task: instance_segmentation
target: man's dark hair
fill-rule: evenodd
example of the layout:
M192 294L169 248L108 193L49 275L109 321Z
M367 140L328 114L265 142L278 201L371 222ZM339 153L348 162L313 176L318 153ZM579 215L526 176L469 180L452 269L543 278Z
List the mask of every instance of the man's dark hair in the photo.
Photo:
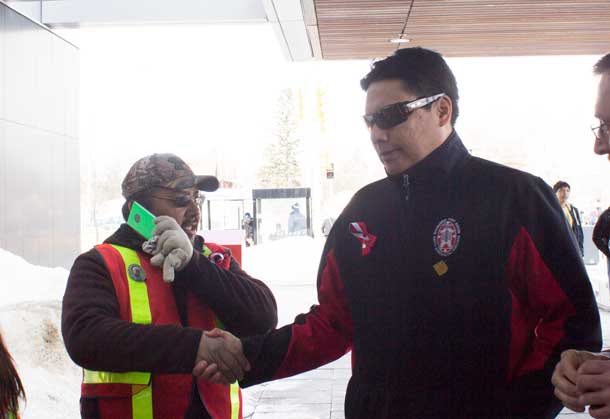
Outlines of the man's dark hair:
M149 210L152 206L152 200L150 194L152 190L148 189L137 193L129 197L124 203L122 207L122 215L125 221L129 220L128 219L130 210L129 205L132 201L136 201L145 208Z
M553 190L555 193L560 189L566 187L571 190L571 188L569 184L567 182L563 181L559 180L561 181L556 182L554 186L553 185Z
M370 71L361 81L361 88L366 91L373 82L391 79L400 79L404 88L418 97L426 97L441 93L445 93L452 101L453 111L451 121L454 126L459 113L458 103L459 97L455 76L441 55L437 52L419 47L400 49L384 59L373 63Z
M605 74L606 73L610 73L610 53L609 53L604 56L595 64L593 68L594 74L599 75Z

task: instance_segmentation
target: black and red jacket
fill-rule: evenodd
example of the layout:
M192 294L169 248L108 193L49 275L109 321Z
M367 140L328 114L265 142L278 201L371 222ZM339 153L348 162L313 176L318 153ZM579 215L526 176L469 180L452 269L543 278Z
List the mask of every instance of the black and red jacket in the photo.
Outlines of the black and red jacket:
M596 302L582 261L552 190L540 178L469 155L455 132L439 148L407 171L363 187L353 198L334 225L326 243L318 274L318 305L296 318L295 323L264 335L243 340L246 353L254 368L242 384L248 385L301 373L332 361L353 349L353 374L346 393L345 419L498 418L552 418L562 407L554 397L550 378L561 351L570 347L598 351L601 345L600 321Z

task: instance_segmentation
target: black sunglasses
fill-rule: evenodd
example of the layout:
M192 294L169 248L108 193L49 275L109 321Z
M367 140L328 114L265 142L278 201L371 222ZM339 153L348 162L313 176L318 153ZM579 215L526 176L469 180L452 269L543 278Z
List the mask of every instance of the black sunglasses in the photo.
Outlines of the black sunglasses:
M388 129L405 122L410 114L415 110L431 104L445 95L443 92L429 97L420 98L413 101L393 103L372 114L362 116L369 130L375 125L382 129Z
M187 207L189 204L193 203L198 206L202 204L205 199L204 195L198 191L191 195L187 194L178 195L170 198L171 197L156 195L149 195L155 198L172 202L174 207L179 208Z

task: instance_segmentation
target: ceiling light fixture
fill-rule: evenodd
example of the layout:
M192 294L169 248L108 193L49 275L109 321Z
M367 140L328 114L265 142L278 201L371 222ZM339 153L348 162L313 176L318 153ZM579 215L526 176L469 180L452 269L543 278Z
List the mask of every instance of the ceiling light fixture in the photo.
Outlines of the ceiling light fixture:
M407 26L407 25L415 0L411 0L410 6L401 32L397 38L392 39L388 42L392 43L397 44L397 50L399 49L401 44L407 43L410 42L410 38L405 38L405 33Z

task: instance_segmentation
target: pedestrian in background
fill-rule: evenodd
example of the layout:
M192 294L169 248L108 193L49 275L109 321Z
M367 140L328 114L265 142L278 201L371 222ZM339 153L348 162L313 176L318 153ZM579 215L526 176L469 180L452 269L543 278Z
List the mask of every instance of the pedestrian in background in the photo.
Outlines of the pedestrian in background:
M581 219L579 210L569 202L569 198L571 191L571 186L566 182L561 180L556 182L553 188L563 212L565 219L569 226L573 236L582 256L584 256L584 237Z

